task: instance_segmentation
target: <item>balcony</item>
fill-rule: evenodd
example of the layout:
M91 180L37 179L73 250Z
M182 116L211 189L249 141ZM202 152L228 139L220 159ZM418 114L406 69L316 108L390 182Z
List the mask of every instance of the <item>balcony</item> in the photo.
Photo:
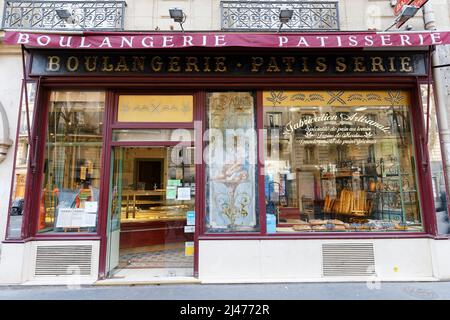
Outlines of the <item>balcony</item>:
M84 30L109 31L119 31L124 30L124 12L126 5L126 1L21 1L12 0L5 1L2 22L2 29L6 30L10 29L41 30L59 30L63 31ZM59 18L56 10L65 9L72 15L70 21Z
M279 16L280 8L285 4L294 10L293 16L289 23L283 25L282 31L339 31L339 22L338 1L268 1L264 0L258 1L235 0L233 1L221 1L221 26L222 30L235 31L277 31L280 25Z

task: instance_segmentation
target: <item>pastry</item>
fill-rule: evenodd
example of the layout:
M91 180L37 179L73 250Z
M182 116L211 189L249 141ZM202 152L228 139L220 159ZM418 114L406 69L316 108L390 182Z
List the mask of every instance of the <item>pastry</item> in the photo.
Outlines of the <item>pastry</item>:
M339 231L345 231L346 229L347 228L343 225L335 225L334 230Z
M309 223L305 221L297 219L286 219L286 223L290 224L301 225L309 225Z
M294 225L292 228L296 231L311 231L311 227L308 225Z
M340 220L334 219L332 220L328 220L328 223L331 223L335 225L345 225L343 224L345 223Z
M400 230L404 231L408 229L408 227L404 224L395 224L394 226L395 230Z
M328 229L323 225L316 225L312 227L312 230L315 231L324 231Z
M314 226L318 226L326 224L326 221L322 220L310 219L312 220L309 220L310 225Z

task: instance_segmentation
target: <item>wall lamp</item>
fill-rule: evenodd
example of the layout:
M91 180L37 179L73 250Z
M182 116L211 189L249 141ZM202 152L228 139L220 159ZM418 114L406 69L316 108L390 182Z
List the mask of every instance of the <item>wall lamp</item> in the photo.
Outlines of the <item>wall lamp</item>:
M396 18L393 24L386 29L385 31L389 31L393 26L397 25L397 29L398 28L411 18L418 12L419 8L413 5L404 5L401 12L399 14Z
M280 25L278 31L279 33L281 29L283 25L284 24L286 24L292 19L293 15L293 9L292 9L285 6L281 7L279 15Z
M0 101L0 113L2 120L3 134L0 138L0 163L4 161L6 157L8 151L12 144L12 140L9 137L9 124L7 116L6 111Z
M55 9L56 13L59 18L64 21L71 24L74 23L74 18L68 9Z
M170 8L169 11L170 17L176 22L180 23L180 26L183 32L185 31L183 27L183 24L186 20L186 15L183 11L182 9L176 8Z

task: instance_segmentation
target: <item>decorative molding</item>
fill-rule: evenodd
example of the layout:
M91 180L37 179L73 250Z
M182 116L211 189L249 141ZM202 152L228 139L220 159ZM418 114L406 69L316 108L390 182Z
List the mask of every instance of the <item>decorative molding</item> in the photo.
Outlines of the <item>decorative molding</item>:
M0 103L0 112L2 120L3 134L0 138L0 163L4 161L8 152L9 149L12 145L13 141L9 138L10 136L9 127L9 123L5 108L3 106L1 102Z

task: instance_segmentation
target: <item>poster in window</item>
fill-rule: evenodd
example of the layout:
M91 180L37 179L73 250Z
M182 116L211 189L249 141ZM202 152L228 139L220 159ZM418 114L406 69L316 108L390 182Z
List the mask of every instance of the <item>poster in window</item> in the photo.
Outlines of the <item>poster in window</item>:
M256 137L251 136L254 131L254 99L251 93L245 92L225 92L221 93L212 93L209 97L209 138L207 170L207 210L208 226L211 231L252 231L256 229L257 225L256 205L257 201L256 182Z

